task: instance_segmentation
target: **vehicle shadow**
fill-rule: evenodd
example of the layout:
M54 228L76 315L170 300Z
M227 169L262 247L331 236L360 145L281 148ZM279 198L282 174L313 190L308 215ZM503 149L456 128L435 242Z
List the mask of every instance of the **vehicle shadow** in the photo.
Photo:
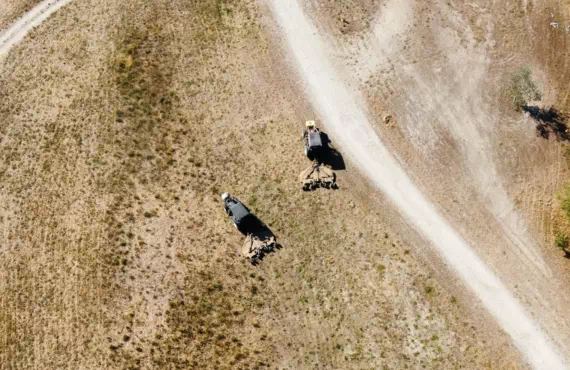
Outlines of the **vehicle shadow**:
M522 109L530 115L537 123L536 129L537 131L537 135L543 138L549 139L552 134L559 141L566 141L570 139L570 133L568 132L567 117L553 107L546 109L533 106L526 106Z
M331 167L331 169L337 171L346 169L346 165L344 160L342 154L331 145L331 141L326 133L321 132L321 136L325 149L319 158L321 163Z
M267 231L273 235L271 231L257 216L252 213L250 213L245 223L237 229L245 236L250 234L267 232Z

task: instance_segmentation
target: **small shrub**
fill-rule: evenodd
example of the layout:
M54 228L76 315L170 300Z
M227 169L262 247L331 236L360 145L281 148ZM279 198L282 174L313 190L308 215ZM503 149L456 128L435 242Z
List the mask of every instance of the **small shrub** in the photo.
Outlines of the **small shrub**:
M556 247L564 251L566 251L568 247L569 241L568 237L566 234L559 232L556 237L555 242Z
M562 191L559 195L558 197L560 202L560 206L569 221L570 219L570 185L565 185L565 186Z
M378 264L376 268L378 272L383 272L385 270L385 266L381 264Z
M519 68L513 73L509 87L509 93L515 108L518 112L525 107L529 102L541 99L541 94L532 78L532 72L529 66L524 66Z

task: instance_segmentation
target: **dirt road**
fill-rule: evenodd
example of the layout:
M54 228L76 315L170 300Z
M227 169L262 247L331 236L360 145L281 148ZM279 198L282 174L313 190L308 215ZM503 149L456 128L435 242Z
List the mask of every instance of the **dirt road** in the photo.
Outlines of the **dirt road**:
M299 71L306 84L307 90L315 106L326 120L328 127L352 159L393 201L412 223L430 240L441 255L478 297L512 339L531 364L538 369L561 369L567 366L557 349L525 311L522 306L457 233L438 213L415 187L373 131L361 97L355 92L348 89L329 60L327 48L319 36L317 31L305 17L296 0L275 1L271 3L275 16L280 24Z
M14 45L22 40L28 32L39 25L52 14L62 7L69 3L72 0L47 0L40 3L24 15L8 28L4 31L0 32L0 56L2 56Z

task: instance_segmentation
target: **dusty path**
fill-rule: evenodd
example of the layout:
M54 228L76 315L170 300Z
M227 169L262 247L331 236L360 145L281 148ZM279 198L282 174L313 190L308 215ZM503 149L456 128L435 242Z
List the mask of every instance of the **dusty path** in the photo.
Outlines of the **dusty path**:
M329 129L355 163L389 196L401 211L433 244L437 250L479 298L487 309L510 336L516 345L534 367L540 369L566 369L566 363L552 343L500 281L415 187L373 131L362 103L363 99L346 88L329 61L324 44L313 26L309 23L295 0L271 1L271 7L282 29L313 103L326 120Z
M5 31L0 32L0 57L7 53L9 49L24 38L28 32L39 25L52 14L62 7L69 3L72 0L47 0L42 2L25 14Z

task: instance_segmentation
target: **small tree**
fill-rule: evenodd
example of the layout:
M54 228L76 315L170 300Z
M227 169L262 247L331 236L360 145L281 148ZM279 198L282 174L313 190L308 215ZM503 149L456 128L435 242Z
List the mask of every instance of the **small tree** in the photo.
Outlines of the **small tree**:
M567 235L561 232L559 232L556 237L555 242L556 247L562 250L566 253L568 253L568 251L569 239Z
M529 66L518 67L511 77L511 82L509 88L509 92L517 112L526 107L529 102L541 99L541 94L532 78L532 72Z

